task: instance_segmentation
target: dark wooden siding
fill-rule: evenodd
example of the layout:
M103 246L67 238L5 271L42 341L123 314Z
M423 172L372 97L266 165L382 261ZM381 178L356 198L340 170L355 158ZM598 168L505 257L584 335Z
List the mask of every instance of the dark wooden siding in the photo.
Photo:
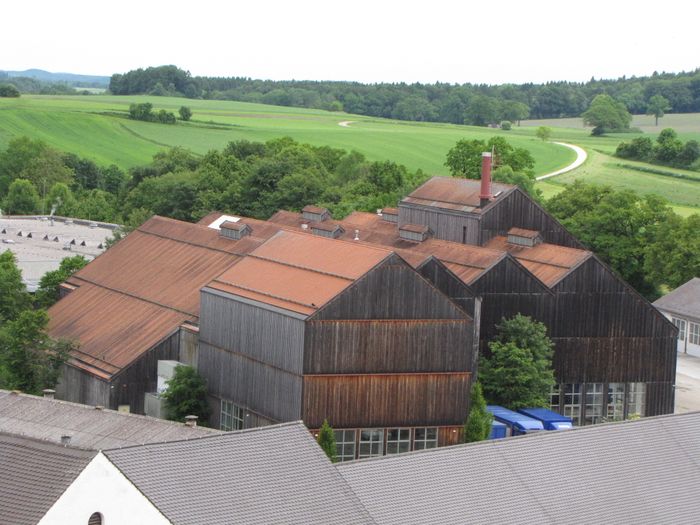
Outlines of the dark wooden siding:
M477 293L457 277L437 259L432 256L416 270L434 286L458 305L473 319L479 316L478 307L480 300Z
M582 247L578 240L520 189L516 189L499 199L494 205L483 212L480 226L481 230L479 244L484 245L494 236L505 235L510 228L516 227L540 231L545 242L566 246L578 248Z
M423 278L398 256L394 256L361 278L341 294L312 316L313 320L344 319L463 319L467 316L458 306L448 299L436 288Z
M198 362L200 371L207 381L208 392L213 396L231 401L239 406L253 411L265 417L279 421L295 421L301 419L302 378L298 375L228 350L215 347L200 339Z
M157 366L158 360L179 360L179 330L150 350L149 350L127 368L121 371L119 375L112 379L109 407L115 409L120 405L129 405L131 413L144 414L144 395L148 392L155 392L157 387Z
M410 224L428 226L436 238L461 243L475 245L479 245L479 217L460 212L434 208L401 202L399 206L399 226Z
M304 377L303 400L303 419L308 428L318 428L327 417L334 428L352 428L461 425L466 417L471 382L469 373L450 374L382 375L316 375Z
M468 320L341 320L337 321L316 321L308 323L307 329L304 371L308 374L339 373L374 373L431 371L435 372L456 371L470 371L473 357L472 336L473 323Z
M298 374L302 373L304 322L275 311L244 302L232 296L226 296L203 290L201 295L199 340L203 342L248 356L254 359ZM216 370L210 370L200 365L199 370L208 379L220 372Z
M67 364L62 367L61 377L56 387L56 399L96 406L97 405L110 408L110 402L109 398L110 390L110 383L99 379L93 375Z

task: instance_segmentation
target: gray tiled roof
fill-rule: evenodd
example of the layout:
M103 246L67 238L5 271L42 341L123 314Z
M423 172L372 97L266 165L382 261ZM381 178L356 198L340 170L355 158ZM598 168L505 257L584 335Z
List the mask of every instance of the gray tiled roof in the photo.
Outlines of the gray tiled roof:
M700 320L700 278L695 277L653 303L653 305L659 309L695 318Z
M217 430L200 427L192 428L180 423L104 409L100 410L90 406L0 390L0 432L29 437L59 443L62 435L71 435L71 446L95 450L140 444L173 440L179 440L222 433Z
M96 452L73 449L25 438L0 433L0 522L15 525L36 524L52 506L94 456Z
M378 524L551 523L613 523L626 524L697 523L700 516L700 500L697 490L700 485L700 412L595 426L560 432L544 432L540 434L452 447L339 465L338 469Z
M159 510L175 524L339 524L359 524L374 523L339 473L327 459L303 424L298 422L236 432L186 441L110 450L103 452Z

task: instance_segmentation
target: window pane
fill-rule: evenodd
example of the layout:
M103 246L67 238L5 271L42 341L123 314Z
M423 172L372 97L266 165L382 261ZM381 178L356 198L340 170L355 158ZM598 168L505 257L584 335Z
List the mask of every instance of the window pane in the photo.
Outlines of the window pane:
M611 421L618 421L624 419L625 383L611 383L608 385L607 400L607 409L606 420Z
M581 425L581 384L564 384L564 415L572 419L574 425Z
M349 430L346 429L342 430L335 430L334 433L336 441L336 459L341 462L346 461L351 461L355 459L355 451L356 447L355 443L356 433L355 429Z
M673 318L672 319L673 324L677 326L679 330L678 337L679 341L683 341L685 340L686 332L686 321L681 319Z
M233 425L232 416L233 406L232 402L225 400L221 400L220 425L220 429L226 431L233 430Z
M386 454L393 454L406 452L410 450L410 429L387 429L387 437Z
M603 383L587 383L586 387L585 406L586 410L585 415L585 424L593 424L600 423L602 419L603 401Z
M688 339L689 343L699 345L700 343L700 324L691 322L688 325Z
M435 448L437 447L437 428L416 428L414 432L415 432L414 446L414 450L421 450Z
M635 417L643 417L645 414L645 403L646 387L645 383L628 383L628 389L627 404L628 402L627 410L628 418Z
M559 412L560 408L560 385L556 384L552 386L550 393L550 409L556 412Z
M363 458L377 456L381 456L383 453L383 447L384 433L383 429L362 429L360 435L359 458Z

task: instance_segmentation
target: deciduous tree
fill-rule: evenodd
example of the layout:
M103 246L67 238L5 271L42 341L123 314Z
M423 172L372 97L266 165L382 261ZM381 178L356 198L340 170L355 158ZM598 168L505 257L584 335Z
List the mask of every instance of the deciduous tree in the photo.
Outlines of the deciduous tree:
M543 141L547 141L551 137L552 131L553 130L549 127L545 126L542 126L538 127L536 132L536 136Z
M32 214L36 212L40 205L40 199L34 186L30 181L23 179L16 179L10 185L6 199L5 199L3 208L5 213L12 214Z
M669 101L661 95L655 95L650 97L649 101L647 105L647 115L651 115L655 116L655 125L658 126L658 122L659 118L663 117L666 111L669 111L671 108Z
M167 415L168 420L183 421L186 415L198 415L198 420L203 426L208 422L209 408L207 401L207 393L205 381L192 366L179 365L175 369L173 377L166 382L166 389L162 396L165 400Z
M588 109L582 115L584 124L589 125L594 127L592 135L601 135L607 131L628 129L631 121L631 116L622 102L616 102L613 98L606 94L598 94L592 101Z
M50 271L44 274L40 280L39 287L35 294L35 302L38 307L47 308L54 304L59 298L59 286L64 282L73 274L84 267L89 261L81 255L77 255L72 257L66 257L61 261L57 270Z

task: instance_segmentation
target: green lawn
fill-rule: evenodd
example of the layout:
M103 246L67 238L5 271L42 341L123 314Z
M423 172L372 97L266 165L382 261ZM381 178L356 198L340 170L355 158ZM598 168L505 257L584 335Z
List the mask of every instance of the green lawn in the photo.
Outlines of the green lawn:
M90 158L101 164L114 163L124 168L149 162L153 154L165 147L182 146L199 153L222 147L230 141L241 139L264 141L275 137L290 136L302 142L358 150L373 160L393 160L413 169L422 169L430 174L448 174L443 164L447 151L460 139L486 139L495 135L507 136L514 145L529 149L536 160L535 171L539 176L570 164L575 156L569 149L537 140L533 130L523 130L516 133L484 128L444 124L404 122L322 111L226 101L196 100L162 97L74 96L23 96L19 99L0 99L0 147L4 147L12 137L24 135L40 138L59 149ZM192 122L169 125L133 121L113 114L127 111L130 102L152 102L155 109L177 110L181 105L189 105L194 113ZM348 127L338 126L340 121L353 121Z

